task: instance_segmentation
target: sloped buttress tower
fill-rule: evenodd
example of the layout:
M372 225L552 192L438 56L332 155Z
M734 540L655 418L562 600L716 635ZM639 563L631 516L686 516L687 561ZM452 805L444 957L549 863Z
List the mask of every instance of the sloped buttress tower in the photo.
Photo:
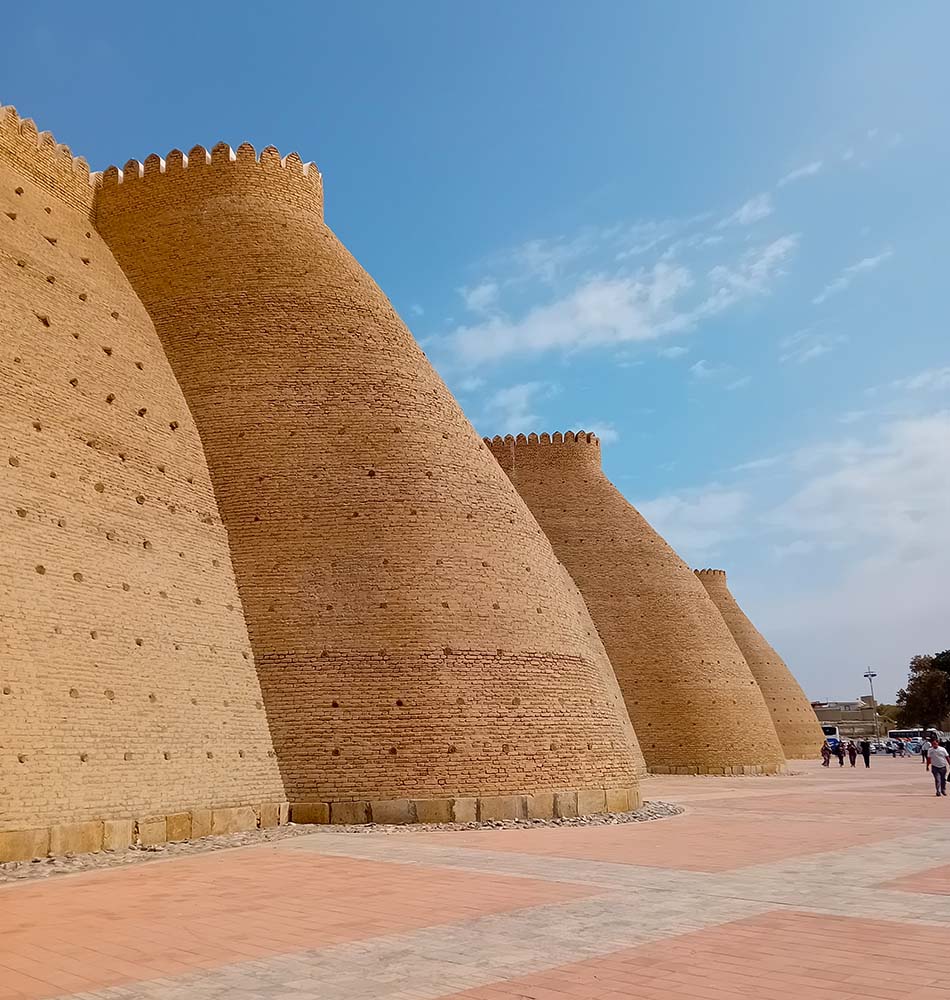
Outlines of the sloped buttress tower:
M735 600L728 587L726 573L717 569L702 569L695 572L719 610L743 654L763 694L785 754L788 759L815 758L824 739L818 720L805 694L784 661L752 624Z
M96 223L150 314L198 426L225 525L278 758L295 816L332 821L439 819L624 809L637 802L642 757L607 657L582 600L535 522L381 291L323 222L321 176L296 156L220 145L106 170L97 202Z
M92 223L94 192L87 164L9 108L0 108L0 736L0 861L126 845L136 836L145 844L277 823L284 796L228 549L196 427L145 310Z
M783 769L784 759L764 700L749 669L716 608L687 566L602 473L599 440L590 433L494 437L487 443L551 541L555 551L573 577L585 599L612 661L649 768L658 772L735 773L772 773Z

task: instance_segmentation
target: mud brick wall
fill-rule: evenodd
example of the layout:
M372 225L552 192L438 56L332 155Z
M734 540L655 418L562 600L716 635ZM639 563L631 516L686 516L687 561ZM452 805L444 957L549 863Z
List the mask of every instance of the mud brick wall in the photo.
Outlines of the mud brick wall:
M91 220L94 193L87 165L7 107L0 110L0 696L0 860L4 855L3 832L110 819L173 814L199 807L226 807L284 798L228 549L198 433L149 318Z
M788 759L802 759L815 757L824 740L819 723L809 701L790 670L776 651L755 628L736 602L728 587L726 573L716 569L702 569L695 572L719 610L745 658L763 694L785 754Z
M486 438L491 451L520 493L583 594L610 657L650 770L710 773L770 773L781 769L785 762L762 694L718 611L689 568L602 473L599 440L590 433Z
M106 170L96 202L96 222L152 318L201 434L231 552L284 781L293 803L522 795L542 790L634 788L644 764L613 673L586 607L539 527L379 289L323 222L320 174L296 156L220 145Z

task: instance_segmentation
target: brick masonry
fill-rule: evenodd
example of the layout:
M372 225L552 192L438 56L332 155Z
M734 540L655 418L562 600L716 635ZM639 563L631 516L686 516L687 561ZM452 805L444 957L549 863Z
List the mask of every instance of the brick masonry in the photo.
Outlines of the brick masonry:
M715 569L702 569L695 572L719 610L745 658L763 694L785 754L790 759L814 758L824 740L816 715L802 689L780 656L758 631L736 602L728 587L726 572Z
M6 107L0 110L0 573L0 859L96 848L124 834L113 823L132 824L201 807L226 809L285 799L228 549L198 433L150 319L91 220L94 192L86 165Z
M648 765L657 773L773 773L784 768L783 754L762 695L749 668L712 601L689 568L602 473L599 440L591 433L486 438L492 453L517 488L581 590L613 664Z
M0 830L20 836L19 857L64 825L94 823L56 834L58 844L123 838L127 820L149 840L248 823L280 811L285 800L334 821L445 808L462 814L543 808L548 800L637 803L644 762L615 677L583 600L535 521L385 297L323 222L321 176L297 157L245 146L156 156L90 178L86 164L3 108L0 153L0 277L3 292L1 517L12 543L0 556L3 631Z

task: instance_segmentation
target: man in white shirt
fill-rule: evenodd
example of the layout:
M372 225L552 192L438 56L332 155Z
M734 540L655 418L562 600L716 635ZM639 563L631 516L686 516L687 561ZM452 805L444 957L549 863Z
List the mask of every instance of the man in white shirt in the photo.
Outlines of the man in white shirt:
M927 753L927 764L933 775L937 797L947 795L946 786L947 771L950 764L950 754L934 738Z

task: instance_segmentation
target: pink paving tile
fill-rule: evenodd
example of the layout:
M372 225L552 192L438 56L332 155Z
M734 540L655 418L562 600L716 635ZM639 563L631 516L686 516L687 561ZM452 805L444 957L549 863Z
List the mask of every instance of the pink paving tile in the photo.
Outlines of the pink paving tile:
M934 895L950 895L950 865L941 865L926 870L881 883L881 887L916 893Z
M594 895L598 890L576 885L335 857L266 847L224 852L65 877L58 881L8 886L0 891L0 997L43 998L372 937Z
M452 1000L682 1000L889 1000L905 996L921 996L933 1000L950 1000L950 966L946 961L946 929L846 917L835 918L795 912L776 912L628 949L451 995Z
M852 847L892 839L896 834L890 821L840 820L833 823L833 840L829 842L829 821L818 819L797 819L793 813L779 825L772 819L704 813L691 809L687 814L660 822L597 826L474 831L463 833L434 833L426 836L433 842L478 849L705 872L721 872L828 851L842 845Z

